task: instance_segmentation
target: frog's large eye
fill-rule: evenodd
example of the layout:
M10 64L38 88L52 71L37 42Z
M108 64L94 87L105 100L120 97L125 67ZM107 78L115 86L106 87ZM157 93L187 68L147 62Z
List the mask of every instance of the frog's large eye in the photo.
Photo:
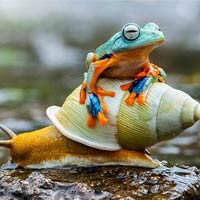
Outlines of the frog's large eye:
M140 34L140 30L139 27L134 24L127 24L129 25L125 25L125 28L124 26L122 32L125 39L130 40L134 40L138 38Z

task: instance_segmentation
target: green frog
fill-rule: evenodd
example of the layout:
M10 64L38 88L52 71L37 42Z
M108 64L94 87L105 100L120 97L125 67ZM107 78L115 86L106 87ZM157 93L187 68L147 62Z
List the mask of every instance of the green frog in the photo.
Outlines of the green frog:
M129 79L133 80L129 83L121 86L121 89L125 90L129 90L130 94L128 98L125 100L126 104L130 106L134 103L135 99L141 104L145 102L145 91L150 84L155 81L163 82L166 76L165 72L160 68L153 64L150 64L149 59L149 55L152 51L155 48L165 41L165 36L156 23L148 23L143 28L134 23L128 23L123 26L122 30L113 35L109 40L96 49L95 53L88 53L86 60L86 65L88 69L88 72L84 74L84 79L80 93L80 104L87 104L89 114L87 124L90 128L95 126L95 120L98 119L100 125L104 126L108 120L105 115L106 111L106 107L103 101L103 97L106 96L114 97L115 93L111 91L106 91L102 88L97 87L96 83L99 77L101 76L109 78L122 79Z

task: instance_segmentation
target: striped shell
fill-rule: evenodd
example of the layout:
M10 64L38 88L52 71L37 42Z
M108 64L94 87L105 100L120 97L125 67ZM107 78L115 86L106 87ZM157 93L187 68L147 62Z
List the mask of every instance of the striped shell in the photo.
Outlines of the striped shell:
M142 150L158 142L172 138L179 134L185 129L193 125L196 121L200 119L200 104L184 92L174 89L166 84L162 83L153 83L146 92L146 100L145 104L139 105L136 100L133 106L129 106L124 103L124 99L129 95L129 91L122 91L119 86L129 81L125 80L121 81L117 80L103 78L98 81L98 85L102 87L106 90L110 90L116 93L115 97L105 97L104 101L107 106L107 110L108 124L102 127L97 123L95 128L90 128L86 126L87 116L87 109L85 105L79 104L79 96L80 86L73 91L66 99L62 107L52 106L47 109L47 115L56 127L67 137L73 140L91 147L104 150L115 151L122 148L134 150Z

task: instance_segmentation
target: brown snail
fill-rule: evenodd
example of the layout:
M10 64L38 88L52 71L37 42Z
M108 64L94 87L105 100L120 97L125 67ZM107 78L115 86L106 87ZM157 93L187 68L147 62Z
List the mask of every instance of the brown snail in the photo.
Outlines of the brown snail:
M14 133L2 126L1 127L13 139L0 141L0 146L10 148L12 161L22 167L37 168L50 167L66 165L79 165L83 166L94 165L109 165L116 164L149 167L153 168L160 165L158 161L154 161L150 156L145 153L146 148L155 144L158 142L173 138L200 119L200 104L184 92L174 89L166 84L162 83L154 83L150 85L146 91L146 100L144 104L140 105L136 101L133 106L126 105L123 100L129 95L129 92L121 90L119 86L130 80L118 80L102 78L96 83L101 86L108 90L112 89L116 94L110 102L110 97L105 97L104 101L108 108L107 115L108 119L108 124L104 126L97 125L93 128L89 128L85 123L87 110L85 105L79 104L79 94L80 86L73 91L67 98L62 107L52 106L47 109L47 114L54 125L33 132L20 134L16 136Z

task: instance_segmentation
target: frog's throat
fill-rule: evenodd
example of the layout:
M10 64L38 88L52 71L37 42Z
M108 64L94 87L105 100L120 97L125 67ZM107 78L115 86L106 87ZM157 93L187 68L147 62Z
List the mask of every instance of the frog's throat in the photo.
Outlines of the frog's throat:
M114 56L119 60L124 60L134 62L138 62L140 59L144 64L144 62L149 60L149 56L152 51L156 48L155 43L154 45L150 45L141 47L135 49L127 50L129 51L115 53Z

